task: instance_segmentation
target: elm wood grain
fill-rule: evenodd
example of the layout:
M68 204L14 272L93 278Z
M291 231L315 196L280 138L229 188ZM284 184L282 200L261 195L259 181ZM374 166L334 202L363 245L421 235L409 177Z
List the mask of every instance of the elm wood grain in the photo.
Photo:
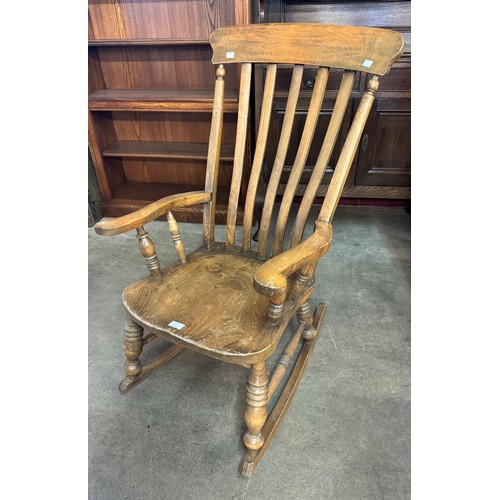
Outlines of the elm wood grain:
M120 140L115 142L101 152L104 157L127 157L160 158L189 159L206 160L208 156L208 144L204 143L190 142L143 141L138 141ZM229 161L233 159L234 146L230 145L221 145L220 152L220 159L224 161Z
M395 60L399 59L404 47L404 38L395 31L370 28L299 23L289 23L285 24L267 24L222 28L211 34L211 44L214 50L212 63L248 62L257 63L265 63L269 62L303 64L332 67L357 71L369 71L373 74L381 76L386 74ZM228 58L228 52L235 55Z
M267 317L267 297L258 293L253 287L253 276L263 263L253 256L244 255L234 250L226 250L222 244L217 244L211 251L201 249L187 255L187 264L178 262L163 270L163 278L144 278L127 287L123 294L124 304L129 314L137 324L165 339L217 359L237 364L253 364L270 356L274 350L289 320L313 291L313 286L307 287L296 301L285 303L283 313L284 321L275 327L268 324ZM186 325L179 330L169 325L173 320Z
M89 110L130 111L156 111L211 112L213 107L213 91L208 89L104 89L91 93L88 98ZM234 92L227 91L224 111L231 112L237 111L238 107L237 98Z
M271 411L261 431L264 441L252 463L247 463L243 458L241 473L248 478L262 458L284 417L295 394L299 386L300 381L304 373L317 340L317 335L310 341L304 341L300 353L284 388L282 391L278 400ZM314 317L313 328L319 332L326 310L326 304L319 304Z

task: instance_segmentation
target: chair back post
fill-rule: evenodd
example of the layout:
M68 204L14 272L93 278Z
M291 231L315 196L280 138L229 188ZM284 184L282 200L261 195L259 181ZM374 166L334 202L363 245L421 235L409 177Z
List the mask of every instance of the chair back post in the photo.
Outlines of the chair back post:
M209 141L206 176L205 183L205 191L211 192L211 201L204 203L203 222L203 247L208 250L214 246L215 216L218 174L223 123L223 108L225 84L224 80L225 72L223 64L220 64L216 71L217 80L216 78L213 110Z
M331 223L334 214L339 201L351 166L359 144L362 133L370 112L379 83L377 75L373 75L369 81L358 108L348 134L325 197L318 219L325 222Z

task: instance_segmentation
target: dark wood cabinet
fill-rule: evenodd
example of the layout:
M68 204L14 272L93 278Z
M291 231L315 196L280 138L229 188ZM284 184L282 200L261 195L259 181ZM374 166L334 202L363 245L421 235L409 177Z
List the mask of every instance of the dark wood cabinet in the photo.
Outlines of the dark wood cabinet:
M410 1L332 1L266 0L260 2L259 22L312 22L389 28L401 32L405 38L405 47L403 55L386 76L381 79L380 87L343 193L343 197L410 200L411 157L411 41ZM269 140L269 152L263 168L265 183L269 177L286 104L285 97L291 78L291 69L280 68L278 73ZM353 117L366 84L366 77L359 77L355 82L353 96L346 112L346 123L340 134L323 181L324 186L329 182L350 121ZM318 138L328 125L328 117L334 105L336 94L332 89L338 87L340 73L331 73L322 108L324 114L320 115L317 126ZM305 118L316 76L305 68L298 107ZM262 99L263 85L265 78L265 65L256 67L255 91L256 124ZM301 182L307 182L319 152L320 145L313 140ZM299 119L294 124L289 157L294 158L294 150L298 145L304 122ZM282 179L284 184L291 167L287 158ZM324 195L327 187L319 186L318 195ZM297 195L303 194L299 185ZM284 190L278 189L278 195Z
M204 188L206 164L216 69L211 62L210 34L218 27L250 23L250 0L133 0L88 0L89 19L88 70L89 145L102 196L102 212L104 216L120 216L137 209L154 200L168 195ZM231 176L236 126L238 68L234 65L226 74L226 111L224 119L223 152L220 165L216 219L222 224L225 220ZM202 206L179 209L175 213L180 221L202 221ZM244 168L248 171L249 153ZM237 220L243 220L241 209Z

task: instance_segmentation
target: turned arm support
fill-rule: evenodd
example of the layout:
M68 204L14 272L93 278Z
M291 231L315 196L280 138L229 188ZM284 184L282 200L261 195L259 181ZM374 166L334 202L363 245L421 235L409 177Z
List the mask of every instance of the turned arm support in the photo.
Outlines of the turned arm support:
M97 234L107 236L120 234L141 227L147 223L154 220L169 211L188 206L212 201L212 196L211 192L205 191L193 191L191 192L177 194L165 197L129 214L117 218L101 221L95 224L94 228Z
M332 236L332 228L330 224L322 221L315 221L316 230L309 238L300 244L274 257L259 267L254 276L253 284L256 291L263 295L274 297L282 295L286 293L287 277L298 270L315 263L319 258L327 252Z
M315 232L306 240L300 244L274 257L259 267L254 276L253 283L254 289L259 293L270 297L269 318L272 323L276 323L281 316L281 309L286 297L287 289L287 278L296 271L308 268L314 269L315 265L319 258L327 252L329 247L332 236L332 228L330 224L319 220L315 222Z

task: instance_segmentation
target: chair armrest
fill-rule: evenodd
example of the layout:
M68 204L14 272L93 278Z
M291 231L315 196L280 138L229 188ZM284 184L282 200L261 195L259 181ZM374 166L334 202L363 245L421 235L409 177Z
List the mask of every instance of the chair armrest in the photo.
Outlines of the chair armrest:
M131 213L117 218L101 221L95 224L94 228L97 234L108 236L120 234L138 228L171 210L192 205L211 201L213 195L209 192L201 191L192 191L189 192L167 196Z
M298 270L310 264L314 263L323 255L328 251L333 232L331 225L323 221L319 220L315 222L315 232L307 240L283 253L272 258L257 269L254 275L253 282L254 289L259 293L271 297L283 297L286 292L287 282L287 277Z

